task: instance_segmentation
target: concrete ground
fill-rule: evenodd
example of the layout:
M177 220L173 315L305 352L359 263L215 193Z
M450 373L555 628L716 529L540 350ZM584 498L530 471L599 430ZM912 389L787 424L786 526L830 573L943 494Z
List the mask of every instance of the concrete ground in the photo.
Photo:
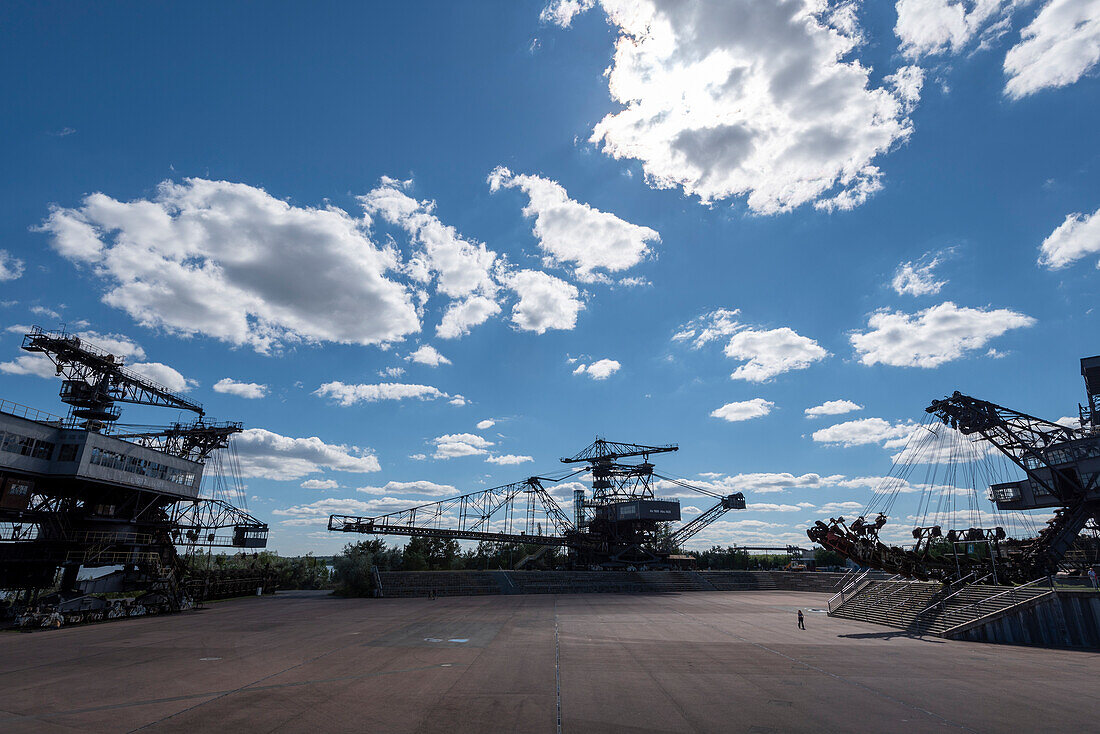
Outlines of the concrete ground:
M0 732L253 732L756 732L1095 731L1100 724L1099 654L913 638L883 627L824 616L825 595L790 592L716 592L661 595L597 595L474 597L436 599L344 600L305 591L225 602L178 616L143 618L45 632L0 634ZM796 630L797 608L805 610L807 631Z

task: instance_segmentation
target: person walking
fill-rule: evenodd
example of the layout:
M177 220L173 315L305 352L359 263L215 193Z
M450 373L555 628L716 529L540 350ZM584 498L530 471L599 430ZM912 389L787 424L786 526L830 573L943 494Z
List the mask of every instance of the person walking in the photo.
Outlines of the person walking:
M799 609L797 613L798 629L805 630L804 617L802 610Z
M1097 577L1097 572L1095 567L1090 567L1088 572L1088 576L1094 589L1098 588Z

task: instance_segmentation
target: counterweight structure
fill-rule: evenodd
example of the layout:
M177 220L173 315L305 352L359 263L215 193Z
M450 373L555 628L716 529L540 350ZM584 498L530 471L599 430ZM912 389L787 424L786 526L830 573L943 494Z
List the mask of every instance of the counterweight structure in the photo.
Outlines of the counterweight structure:
M125 368L124 360L65 332L47 332L37 327L24 337L23 349L49 357L62 377L61 400L71 406L70 417L60 418L4 401L0 402L0 589L23 590L24 605L34 605L39 591L52 586L61 568L60 608L82 596L77 579L80 568L121 567L108 581L96 584L100 591L143 591L146 608L174 611L184 602L183 567L175 546L264 548L269 528L246 511L223 499L199 497L203 471L213 453L227 448L232 435L242 430L241 424L204 422L203 406ZM200 416L194 423L132 433L116 432L119 402L184 409Z
M374 517L331 515L328 530L384 535L415 536L561 547L569 550L572 564L579 567L668 567L674 563L670 558L682 544L730 510L746 508L742 492L725 495L656 473L649 456L678 450L678 446L649 446L597 440L574 456L560 459L563 464L581 466L555 478L534 476L521 481ZM676 530L667 529L681 518L679 501L654 496L652 477L718 500L713 506ZM586 498L584 489L574 490L572 519L565 513L544 485L588 473L591 477L591 496Z
M1079 406L1079 427L1069 426L1036 417L955 391L950 397L932 402L925 411L963 436L976 438L995 448L1026 475L1024 479L989 485L989 498L999 510L1012 511L1056 508L1053 516L1035 538L1010 540L1002 527L945 530L939 526L914 528L915 549L888 546L878 540L878 533L888 520L885 513L870 521L864 515L849 523L842 518L820 521L807 531L811 539L864 565L919 578L947 578L986 571L1000 582L1022 582L1055 573L1063 566L1068 552L1090 521L1100 525L1100 356L1081 359L1081 372L1086 382L1087 404ZM975 556L941 552L944 547L960 545L984 545L988 550Z

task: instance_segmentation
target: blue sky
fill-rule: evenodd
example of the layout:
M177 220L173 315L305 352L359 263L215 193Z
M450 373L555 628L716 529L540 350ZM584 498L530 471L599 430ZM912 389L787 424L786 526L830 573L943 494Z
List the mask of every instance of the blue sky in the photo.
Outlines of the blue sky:
M18 350L21 326L69 327L128 355L128 363L204 402L213 417L243 421L249 430L239 442L252 510L272 523L272 546L284 553L333 551L348 539L323 532L328 512L372 514L549 470L594 437L682 446L660 468L748 495L750 507L707 530L700 543L798 540L806 523L867 502L872 478L887 474L896 445L931 399L958 389L1049 418L1073 415L1082 393L1077 358L1096 353L1100 186L1097 131L1100 1L901 0L897 3L575 2L223 4L7 4L0 13L3 150L1 397L61 413L56 380ZM176 415L127 407L125 422L168 422ZM844 400L860 408L809 417L806 409Z

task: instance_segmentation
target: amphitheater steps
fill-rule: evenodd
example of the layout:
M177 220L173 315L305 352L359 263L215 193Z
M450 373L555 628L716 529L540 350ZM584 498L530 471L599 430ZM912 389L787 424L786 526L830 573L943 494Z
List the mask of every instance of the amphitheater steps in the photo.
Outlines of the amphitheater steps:
M915 633L942 636L954 628L981 619L998 615L1015 606L1039 598L1051 592L1046 587L1031 587L1017 588L977 584L954 589L934 582L904 581L872 581L830 612L830 616L874 623Z

